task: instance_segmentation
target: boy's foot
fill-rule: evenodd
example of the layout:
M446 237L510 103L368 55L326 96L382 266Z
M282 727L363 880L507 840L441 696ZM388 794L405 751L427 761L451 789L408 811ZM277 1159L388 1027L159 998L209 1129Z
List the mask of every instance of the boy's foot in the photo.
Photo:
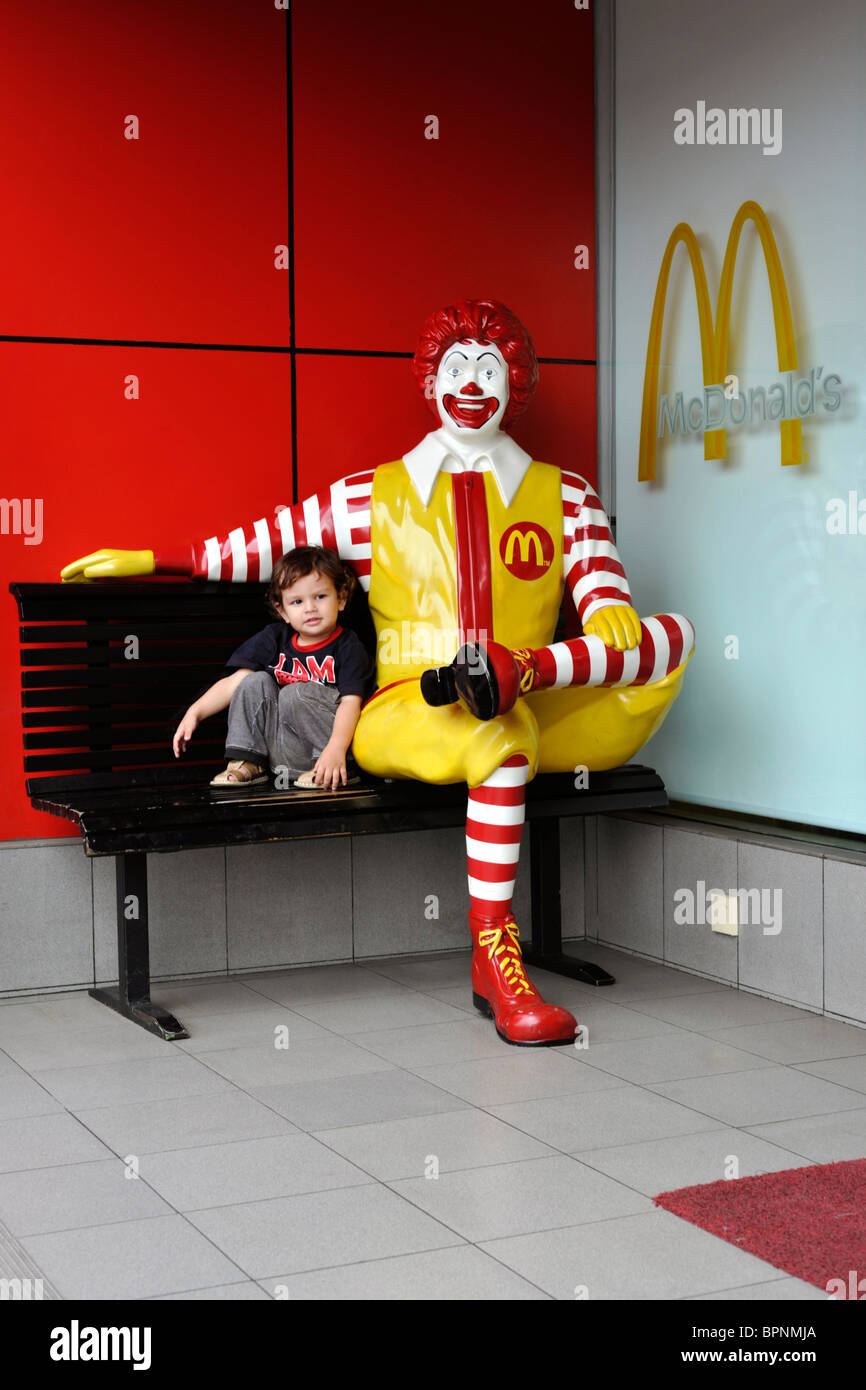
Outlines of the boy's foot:
M242 760L231 760L225 771L215 776L211 781L210 785L251 785L263 783L268 781L268 775L261 766Z
M315 773L313 769L304 773L294 782L294 786L303 789L308 789L320 791L330 790L323 784L316 783L314 779ZM340 790L344 786L350 786L359 784L361 780L359 776L355 775L348 775L346 784L339 783L337 789Z

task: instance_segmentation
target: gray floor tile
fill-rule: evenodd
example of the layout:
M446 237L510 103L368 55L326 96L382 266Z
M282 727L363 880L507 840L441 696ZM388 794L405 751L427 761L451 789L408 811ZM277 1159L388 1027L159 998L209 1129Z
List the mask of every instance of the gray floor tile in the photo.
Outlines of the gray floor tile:
M747 1024L775 1021L808 1019L810 1015L794 1007L741 991L726 988L698 995L648 999L634 1003L634 1007L652 1016L664 1019L678 1026L700 1032Z
M607 1043L590 1040L589 1046L580 1054L586 1065L639 1084L645 1084L665 1080L747 1070L764 1066L764 1060L753 1054L691 1032L681 1031L673 1034Z
M412 1068L484 1057L502 1056L504 1051L513 1056L517 1050L499 1039L491 1022L481 1019L477 1011L473 1009L472 1017L444 1024L430 1024L372 1032L356 1035L353 1041L360 1047L396 1065Z
M389 1069L391 1064L343 1037L329 1036L324 1038L302 1039L286 1049L242 1047L203 1054L208 1065L240 1087L248 1091L322 1078Z
M401 995L378 995L363 999L348 999L326 1002L297 1001L293 1006L297 1012L337 1034L348 1036L398 1027L412 1027L432 1023L463 1021L463 1013L450 1006L413 990L404 990Z
M267 1290L279 1289L279 1296L295 1300L335 1301L342 1300L423 1301L448 1300L546 1300L550 1297L472 1245L464 1245L312 1271L302 1274L283 1274L263 1283Z
M602 1220L652 1210L649 1199L603 1176L574 1159L561 1156L493 1166L479 1170L441 1173L437 1179L416 1178L391 1183L393 1189L472 1242Z
M21 1242L65 1299L124 1300L146 1298L163 1293L242 1281L244 1273L182 1217L173 1215L28 1237Z
M440 1172L484 1167L530 1158L551 1156L551 1148L486 1114L469 1108L442 1114L317 1132L317 1137L363 1169L385 1181L424 1176L435 1159Z
M478 1015L472 1000L471 987L465 983L456 986L429 988L424 992L431 997L460 1010L465 1013L474 1016Z
M54 1114L8 1119L0 1123L0 1172L22 1171L113 1157L109 1150L74 1117L63 1111Z
M719 1075L715 1077L659 1083L652 1085L653 1091L731 1125L748 1126L862 1106L862 1095L797 1070L775 1066L757 1070Z
M397 1068L382 1071L316 1079L285 1086L262 1088L251 1093L301 1129L308 1131L371 1123L454 1110L460 1107L460 1102L451 1094L437 1086Z
M432 955L428 953L419 958L400 958L392 960L376 960L365 962L365 967L370 973L422 992L449 986L462 986L471 989L470 978L472 954L469 950Z
M796 1069L860 1092L866 1092L866 1054L805 1063L800 1064Z
M219 1285L211 1288L166 1294L155 1296L152 1301L271 1301L271 1296L257 1283L249 1281L227 1285Z
M750 1126L750 1133L821 1163L839 1162L866 1157L866 1108L836 1113L833 1112L785 1121Z
M120 1159L114 1157L104 1162L74 1163L31 1171L6 1173L0 1176L0 1218L16 1237L171 1214L170 1207L141 1179L127 1176L129 1169Z
M17 1038L6 1038L3 1045L6 1053L17 1061L22 1068L33 1073L52 1069L105 1064L111 1062L148 1057L165 1059L167 1042L130 1023L122 1030L86 1027L79 1024L44 1027L41 1032L29 1032Z
M240 1141L145 1155L141 1160L140 1175L178 1211L188 1211L370 1183L371 1177L307 1135L291 1135Z
M21 1001L0 1003L0 1047L10 1033L16 1037L43 1032L49 1027L108 1028L120 1032L128 1030L130 1024L84 991L75 991L41 995Z
M678 1299L699 1293L766 1281L774 1272L773 1267L670 1213L660 1210L586 1225L486 1242L480 1247L559 1300L574 1300L577 1295L596 1300L645 1300Z
M8 1065L4 1065L0 1078L0 1121L60 1112L62 1108L58 1100L48 1092L45 1088L9 1059Z
M589 940L564 946L565 953L596 963L614 976L614 984L597 987L588 985L546 972L539 973L533 968L533 980L539 974L538 984L542 989L556 987L558 982L576 985L587 994L588 999L598 999L602 993L604 1003L627 1004L660 996L695 995L717 992L720 988L718 980L706 978L653 961L611 950L596 942Z
M155 984L153 990L154 995L164 1007L183 1018L185 1014L189 1016L244 1013L256 1010L273 1010L273 1002L263 997L260 992L235 979L214 980Z
M789 1065L832 1058L866 1054L866 1028L859 1028L824 1017L809 1016L802 1019L703 1031L723 1042L754 1053L771 1061Z
M462 1239L391 1191L376 1185L370 1187L343 1189L231 1206L195 1213L188 1218L252 1277L261 1280L296 1272L461 1244Z
M623 1083L617 1079L585 1066L575 1066L560 1055L571 1050L564 1047L555 1049L510 1049L514 1055L415 1069L418 1075L475 1105L486 1106L611 1088Z
M260 1044L265 1047L275 1047L275 1037L287 1037L289 1048L296 1040L331 1036L327 1030L296 1013L272 1003L269 1008L232 1013L190 1015L187 1021L190 1037L176 1042L173 1047L193 1055L225 1050L240 1046Z
M129 1103L112 1107L83 1109L77 1113L81 1121L120 1156L135 1155L271 1136L299 1133L289 1121L241 1091L231 1089L218 1094Z
M680 1032L676 1025L653 1017L634 1008L600 1001L598 997L599 990L592 997L583 990L579 997L575 995L570 996L567 990L558 990L556 1002L575 1013L580 1026L585 1031L590 1047L595 1043L622 1041L634 1038L647 1038ZM586 1056L583 1051L575 1048L575 1055L581 1057ZM563 1055L568 1050L563 1048Z
M268 999L292 1008L301 1003L318 1003L346 999L386 996L405 997L406 988L398 982L363 966L350 964L337 964L304 967L278 972L261 972L240 977L246 986Z
M194 1058L171 1050L169 1044L165 1044L165 1057L150 1057L97 1065L39 1070L37 1077L38 1081L68 1108L79 1110L89 1107L123 1104L132 1094L141 1102L172 1097L200 1095L230 1089L224 1078Z
M618 1088L585 1094L490 1107L490 1112L509 1124L567 1153L577 1153L613 1145L694 1133L719 1127L709 1117L627 1083Z
M612 1148L594 1149L581 1155L582 1161L624 1184L650 1196L688 1186L806 1166L808 1161L800 1155L738 1129L724 1128L665 1139L628 1143ZM738 1162L735 1170L731 1163L732 1156Z
M790 1276L784 1276L778 1279L745 1287L694 1296L694 1301L827 1301L827 1291Z

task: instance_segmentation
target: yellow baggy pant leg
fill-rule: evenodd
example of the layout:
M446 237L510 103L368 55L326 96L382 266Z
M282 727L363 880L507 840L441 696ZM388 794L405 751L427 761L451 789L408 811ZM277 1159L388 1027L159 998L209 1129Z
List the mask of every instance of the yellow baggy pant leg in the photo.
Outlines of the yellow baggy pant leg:
M520 753L528 759L531 777L535 774L538 748L538 729L535 716L522 699L511 711L488 721L479 721L459 703L437 707L428 706L420 694L420 680L409 679L379 693L363 708L351 748L360 767L377 776L415 779L438 784L465 782L472 788L481 784L510 756Z
M593 772L613 768L631 760L662 724L682 684L686 661L660 680L647 685L620 687L570 687L540 691L519 699L511 711L488 721L479 721L459 703L433 708L422 699L419 680L410 679L383 690L362 709L352 748L359 766L376 776L414 779L439 784L465 782L472 788L481 784L510 756L520 753L528 759L530 780L539 772L566 772L583 765Z
M538 772L566 772L582 765L591 771L603 771L629 762L660 727L679 692L688 660L658 681L643 686L608 687L569 687L540 691L525 697L524 703L531 708L539 728Z

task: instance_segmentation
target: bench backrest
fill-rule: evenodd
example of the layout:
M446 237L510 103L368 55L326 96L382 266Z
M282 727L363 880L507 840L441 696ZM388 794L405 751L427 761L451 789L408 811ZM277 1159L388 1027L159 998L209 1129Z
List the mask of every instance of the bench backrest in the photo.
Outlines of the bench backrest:
M174 757L170 741L185 710L223 671L225 662L240 643L274 619L264 605L265 585L152 580L144 581L103 581L64 583L11 583L10 591L17 601L20 621L21 702L28 795L32 795L41 778L62 776L69 786L123 786L201 781L204 771L224 765L226 713L214 716L201 725L180 761ZM370 648L372 625L363 591L357 588L344 619Z

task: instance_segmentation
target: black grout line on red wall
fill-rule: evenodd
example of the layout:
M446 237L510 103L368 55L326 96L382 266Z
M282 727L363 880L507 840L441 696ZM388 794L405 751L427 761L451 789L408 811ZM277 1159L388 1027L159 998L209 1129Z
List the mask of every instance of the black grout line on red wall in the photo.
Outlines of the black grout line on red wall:
M322 347L308 347L281 345L192 342L164 340L109 339L63 336L0 334L0 342L63 345L146 348L158 349L272 353L297 356L302 355L343 356L363 358L381 358L412 359L414 352L405 350L379 350L358 348ZM596 359L581 359L562 357L538 357L539 365L597 366Z
M290 437L292 492L292 506L298 503L297 413L295 319L295 292L294 185L292 45L291 6L286 9L286 102L288 225L289 324L290 372Z

